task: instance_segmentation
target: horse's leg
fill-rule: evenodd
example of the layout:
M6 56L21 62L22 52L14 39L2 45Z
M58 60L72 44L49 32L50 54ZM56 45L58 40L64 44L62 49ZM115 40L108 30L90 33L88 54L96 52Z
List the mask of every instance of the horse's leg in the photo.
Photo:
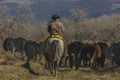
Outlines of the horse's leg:
M53 74L53 66L52 62L49 61L48 64L50 69L50 73Z
M62 61L64 57L63 55L60 60L59 66L61 67Z
M55 66L54 64L55 68L54 66L55 70L55 75L57 78L57 71L59 67L60 61L60 59L57 60L59 61L55 62Z
M53 62L53 76L57 76L57 62Z
M55 76L55 64L56 63L52 62L52 66L53 76Z
M59 61L58 64L56 61L55 64L55 75L57 78L57 70L59 66Z

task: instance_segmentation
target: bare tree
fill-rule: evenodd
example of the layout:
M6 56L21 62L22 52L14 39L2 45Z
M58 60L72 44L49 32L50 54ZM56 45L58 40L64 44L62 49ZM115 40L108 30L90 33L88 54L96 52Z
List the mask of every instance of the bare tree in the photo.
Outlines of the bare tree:
M18 19L19 19L21 23L27 23L31 21L34 17L34 16L31 9L29 5L21 5L19 6L18 7L18 12L17 10Z
M5 5L0 5L0 23L1 25L5 23L8 19L9 15L8 17L8 12L9 10L7 6Z
M78 35L80 35L82 30L83 29L80 27L84 25L82 23L86 20L88 15L84 10L80 9L72 9L71 12L73 22L73 26L75 30L74 34L74 38L78 40L81 40L80 36Z
M73 9L69 12L71 12L72 19L75 24L76 25L83 21L87 18L88 15L87 12L83 11L85 10L79 9Z

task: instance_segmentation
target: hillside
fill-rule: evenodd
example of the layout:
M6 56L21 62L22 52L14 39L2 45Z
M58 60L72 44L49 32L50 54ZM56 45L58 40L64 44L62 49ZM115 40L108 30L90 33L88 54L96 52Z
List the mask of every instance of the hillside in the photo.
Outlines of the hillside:
M9 8L13 11L10 12L16 12L16 8L14 7L21 5L23 5L24 4L29 6L34 14L35 14L35 17L39 20L44 20L48 19L51 15L56 13L66 18L69 18L71 14L70 11L73 9L77 9L75 8L82 9L87 12L89 16L93 18L98 17L102 15L107 14L107 15L110 14L120 13L120 0L49 0L51 1L47 0L20 0L21 1L17 0L0 0L1 5L2 4L5 4L11 7Z

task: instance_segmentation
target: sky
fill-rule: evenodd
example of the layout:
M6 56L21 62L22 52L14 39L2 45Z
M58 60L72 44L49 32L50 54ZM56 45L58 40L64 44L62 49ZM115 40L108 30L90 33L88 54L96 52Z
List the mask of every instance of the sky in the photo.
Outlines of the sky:
M17 3L17 4L26 3L26 4L32 4L34 2L34 0L0 0L0 3ZM41 1L61 1L61 0L41 0ZM65 0L65 1L81 1L81 0ZM64 0L63 0L64 1Z
M33 0L0 0L0 3L10 3L23 4L32 4L33 2Z

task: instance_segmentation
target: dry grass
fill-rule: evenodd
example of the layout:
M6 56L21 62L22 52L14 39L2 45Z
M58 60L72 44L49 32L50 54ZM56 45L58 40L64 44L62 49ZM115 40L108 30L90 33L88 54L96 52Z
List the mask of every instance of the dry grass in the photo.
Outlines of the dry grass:
M52 76L49 71L48 69L44 69L45 61L45 60L46 59L42 58L41 62L38 63L37 61L35 62L32 61L31 64L32 69L36 72L40 73L40 75L34 75L30 74L28 70L25 68L21 66L21 65L25 63L25 61L23 61L19 59L18 59L15 61L12 60L11 55L5 54L4 57L0 57L0 80L120 80L120 69L116 70L117 71L113 73L112 71L102 72L98 72L96 69L96 71L89 68L81 67L79 70L71 69L68 67L63 67L59 68L58 72L58 76L56 77Z
M101 74L94 71L89 68L81 68L78 70L76 70L72 69L72 70L67 67L61 68L59 68L58 75L59 76L55 77L51 75L50 76L49 70L45 69L44 70L44 65L41 65L36 62L31 62L31 66L32 68L35 72L39 72L41 74L38 76L30 74L28 70L22 67L21 65L24 64L24 61L18 61L16 62L12 65L2 65L1 63L0 68L0 80L120 80L120 70L116 71L118 72L112 73L113 72L103 73ZM1 58L0 63L4 61L4 59L2 59Z

